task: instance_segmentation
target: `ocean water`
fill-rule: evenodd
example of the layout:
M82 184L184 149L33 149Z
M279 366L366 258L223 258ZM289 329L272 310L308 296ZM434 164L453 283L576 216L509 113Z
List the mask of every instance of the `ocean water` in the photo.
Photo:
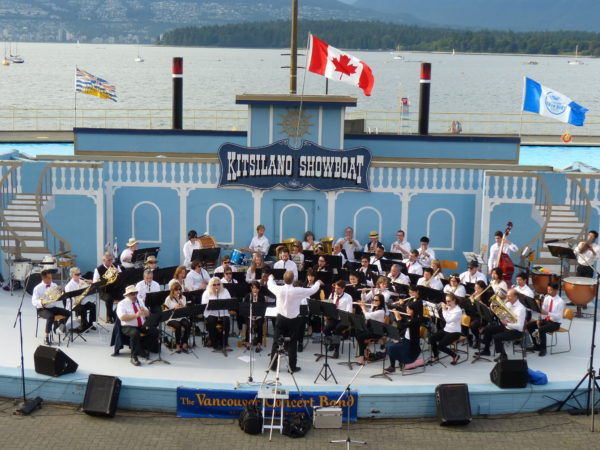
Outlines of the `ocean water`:
M523 165L548 165L550 161L554 168L563 168L572 164L577 161L582 162L600 170L600 147L553 147L531 146L522 146L520 150L520 158L519 163ZM0 155L17 150L18 151L32 157L40 155L73 155L74 151L74 144L66 143L20 143L16 144L12 143L0 143Z

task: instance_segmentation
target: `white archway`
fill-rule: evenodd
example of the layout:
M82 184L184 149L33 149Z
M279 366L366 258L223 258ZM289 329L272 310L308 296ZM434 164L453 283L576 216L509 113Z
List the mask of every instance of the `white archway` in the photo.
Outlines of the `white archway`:
M364 206L356 211L353 218L353 223L354 235L355 237L359 235L359 232L357 226L357 219L361 212L368 210L375 212L377 216L378 220L377 227L375 228L378 232L380 237L382 236L382 216L379 210L373 207L369 206Z
M148 201L143 201L136 204L133 208L131 213L131 217L132 229L131 236L135 237L140 243L145 243L158 244L162 243L162 214L160 209L155 203ZM149 240L139 239L138 240L136 236L136 213L137 209L144 205L148 205L152 207L156 210L157 218L155 221L157 224L157 235L156 239ZM145 224L154 222L146 217L144 220Z
M426 236L431 238L430 227L432 218L435 214L439 213L443 213L447 214L450 218L451 227L450 228L450 247L443 247L431 246L435 250L454 250L455 242L455 224L456 220L453 214L450 210L443 208L439 208L434 210L428 215L427 219L427 223Z
M224 203L215 203L208 208L206 215L206 233L212 236L210 228L210 216L212 211L218 207L222 207L226 209L229 213L230 217L230 221L231 233L229 241L218 241L219 244L232 245L232 247L234 243L235 229L235 214L232 208L228 205Z
M308 213L305 207L296 203L292 203L287 205L280 211L279 222L279 239L280 243L284 238L283 233L283 216L286 210L293 207L299 208L303 212L304 216L304 231L308 230Z

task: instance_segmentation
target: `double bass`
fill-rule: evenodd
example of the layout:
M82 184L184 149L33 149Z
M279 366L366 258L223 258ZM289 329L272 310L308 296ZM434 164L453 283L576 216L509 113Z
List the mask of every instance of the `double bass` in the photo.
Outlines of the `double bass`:
M496 262L496 266L500 268L503 274L502 279L510 286L512 283L512 279L514 272L514 264L512 260L508 254L503 252L506 237L508 236L513 226L513 222L508 222L507 227L504 232L500 245L499 244L498 258Z

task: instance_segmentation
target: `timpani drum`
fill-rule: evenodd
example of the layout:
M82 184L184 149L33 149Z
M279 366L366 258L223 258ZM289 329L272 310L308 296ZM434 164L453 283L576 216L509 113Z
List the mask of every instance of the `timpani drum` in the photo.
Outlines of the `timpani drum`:
M547 288L550 283L560 283L560 276L555 274L549 273L545 273L537 271L532 271L531 275L532 279L532 283L535 291L539 293L546 294L547 292Z
M595 298L597 289L597 284L595 279L584 277L569 277L564 279L564 286L565 292L570 301L576 305L580 306L584 306Z

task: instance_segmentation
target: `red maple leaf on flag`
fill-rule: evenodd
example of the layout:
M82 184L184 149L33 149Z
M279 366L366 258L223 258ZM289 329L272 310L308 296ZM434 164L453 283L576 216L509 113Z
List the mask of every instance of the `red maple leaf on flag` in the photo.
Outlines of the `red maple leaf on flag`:
M352 74L356 73L357 66L350 64L351 59L346 55L342 55L338 58L333 58L332 61L335 67L335 71L340 73L340 81L343 75L351 76Z

